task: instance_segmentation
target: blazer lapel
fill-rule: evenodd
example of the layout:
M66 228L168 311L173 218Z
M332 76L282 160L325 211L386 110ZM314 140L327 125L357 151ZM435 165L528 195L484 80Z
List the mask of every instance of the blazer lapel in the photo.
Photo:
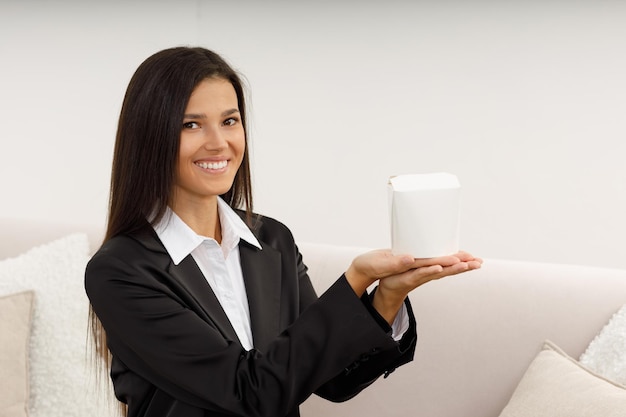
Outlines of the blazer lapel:
M247 293L251 322L251 326L255 349L263 351L278 334L280 330L281 276L281 256L278 251L262 243L262 251L242 240L239 245L240 253L240 260Z
M241 266L248 299L251 323L251 327L255 349L264 351L267 345L279 334L280 328L281 288L281 256L279 252L259 239L263 249L259 249L242 240L239 245ZM134 237L150 250L163 253L170 261L168 272L185 290L196 302L204 312L206 321L214 323L225 338L239 343L239 339L213 291L191 256L187 256L180 264L174 265L158 237L152 228L148 228L147 232L139 233Z
M153 229L150 227L136 234L135 238L141 242L147 249L160 253L167 258L169 263L168 270L169 275L173 278L175 283L181 286L188 295L200 308L204 312L203 316L204 320L214 324L225 338L239 343L239 340L228 318L222 308L216 296L197 265L190 254L177 265L172 262L164 247Z
M176 279L187 292L200 306L206 314L205 321L213 322L225 338L239 343L239 339L215 294L208 283L191 255L185 258L177 265L170 263L169 274Z

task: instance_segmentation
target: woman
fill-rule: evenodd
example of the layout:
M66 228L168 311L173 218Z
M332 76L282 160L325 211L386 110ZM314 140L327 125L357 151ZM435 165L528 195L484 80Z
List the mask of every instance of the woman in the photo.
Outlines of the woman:
M406 294L425 282L479 267L481 261L465 253L429 260L416 260L409 256L392 256L389 251L375 251L358 256L333 286L318 299L289 229L275 220L253 214L247 145L244 91L237 75L216 53L200 48L181 47L160 51L141 64L129 84L121 112L114 153L108 226L104 243L87 266L85 284L92 308L92 324L98 353L110 369L116 396L127 408L128 416L298 416L298 407L312 392L337 402L351 398L380 376L411 360L416 342L415 323ZM379 279L378 289L367 295L366 288Z

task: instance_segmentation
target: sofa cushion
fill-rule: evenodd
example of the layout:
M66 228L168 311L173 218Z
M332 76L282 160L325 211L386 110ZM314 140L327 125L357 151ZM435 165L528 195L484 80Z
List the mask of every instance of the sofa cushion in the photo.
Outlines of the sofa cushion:
M84 274L89 249L87 236L83 234L73 234L32 249L17 257L0 261L0 294L32 289L34 293L34 305L30 346L30 388L29 417L82 417L86 416L95 417L110 415L116 408L103 405L103 396L97 394L93 383L92 368L86 347L88 324L88 300L84 291Z
M543 348L531 363L509 402L499 417L534 417L539 416L562 417L623 417L626 409L626 387L620 385L591 372L566 354L553 343L546 341Z
M616 312L612 317L595 338L594 338L580 358L580 363L597 373L626 386L626 305Z
M2 376L0 380L0 416L7 417L27 417L28 392L29 387L28 378L28 347L31 323L33 291L25 291L0 297L0 346L0 368Z

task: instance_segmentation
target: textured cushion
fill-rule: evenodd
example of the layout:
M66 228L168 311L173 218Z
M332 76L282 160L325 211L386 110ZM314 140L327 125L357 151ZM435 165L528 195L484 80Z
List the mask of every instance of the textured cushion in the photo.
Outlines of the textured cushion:
M26 291L15 294L0 296L0 398L0 416L7 417L27 417L28 392L28 347L31 322L33 291Z
M105 406L101 395L97 395L93 380L92 366L86 351L86 344L88 325L88 300L84 292L84 272L88 257L88 240L85 234L73 234L32 249L17 257L0 261L0 295L30 289L35 291L33 317L30 344L30 394L29 409L31 417L82 417L86 416L95 417L111 415L114 408Z
M568 356L555 345L550 342L546 342L543 348L531 363L508 404L499 417L535 417L539 416L556 417L624 417L626 412L626 387L610 381L593 373Z
M607 324L594 339L580 358L580 363L597 373L607 378L626 386L626 306L624 306L617 312L616 312Z

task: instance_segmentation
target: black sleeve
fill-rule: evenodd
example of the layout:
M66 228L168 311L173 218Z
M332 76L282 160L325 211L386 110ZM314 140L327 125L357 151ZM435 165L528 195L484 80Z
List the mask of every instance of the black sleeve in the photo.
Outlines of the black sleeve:
M332 379L321 386L314 392L319 396L331 401L337 402L346 401L359 393L382 375L386 377L398 367L407 363L413 359L417 339L416 330L416 323L410 302L408 297L405 302L409 319L409 327L399 342L390 343L387 349L373 348L362 352L355 361L351 363ZM298 263L297 267L298 273L301 305L309 305L316 297L308 275L308 270L303 261L302 255L298 252L296 258ZM363 306L380 329L391 338L392 328L373 306L372 302L376 289L369 294L365 294L360 298ZM342 320L341 316L337 316L337 320Z
M316 390L316 394L331 401L338 402L349 400L370 385L382 375L386 378L397 368L413 360L417 340L416 323L410 302L408 297L405 302L409 319L409 326L402 339L385 349L374 348L360 355L358 359L343 370L335 377ZM375 310L371 303L374 292L365 295L361 298L363 304L382 330L391 338L391 328L384 318Z

